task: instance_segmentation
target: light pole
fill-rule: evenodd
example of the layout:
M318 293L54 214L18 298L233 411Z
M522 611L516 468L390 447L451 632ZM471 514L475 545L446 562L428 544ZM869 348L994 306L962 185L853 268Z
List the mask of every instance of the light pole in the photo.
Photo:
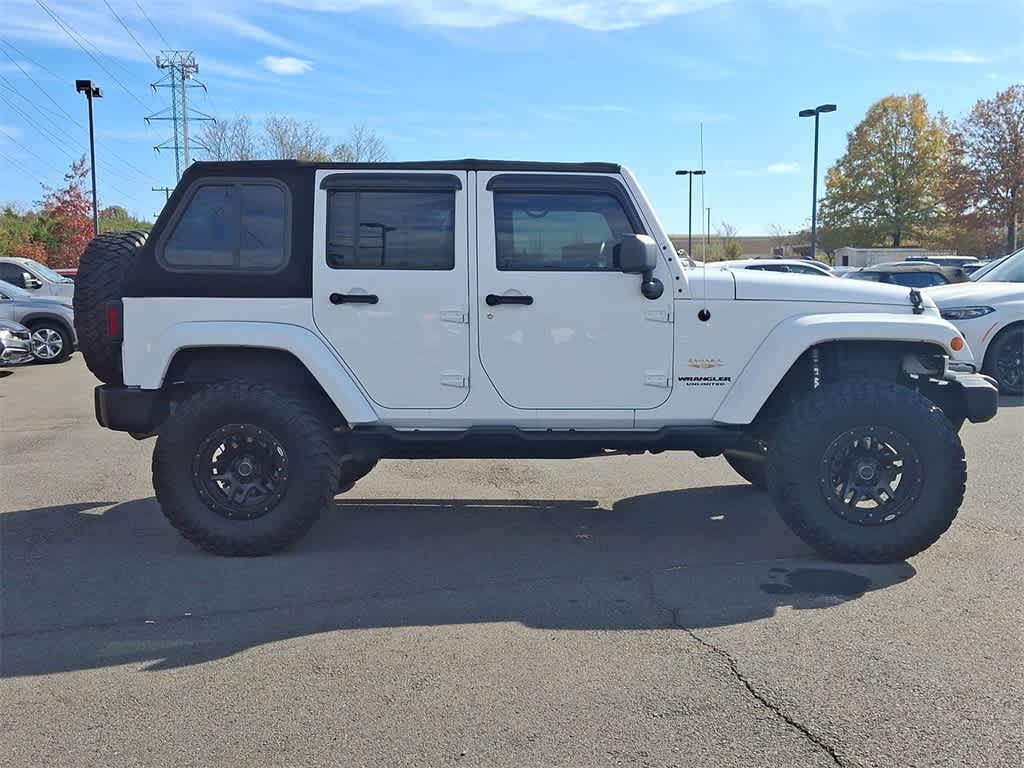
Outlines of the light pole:
M91 80L84 80L78 79L76 83L76 92L85 93L88 104L90 151L90 163L91 171L94 236L98 236L98 207L96 184L96 167L93 110L93 99L102 97L101 89L94 86Z
M685 175L689 177L688 219L688 239L687 256L691 259L693 258L692 247L692 203L693 181L693 176L701 176L705 174L706 170L675 170L675 176Z
M815 108L802 110L797 114L801 117L814 117L814 149L812 195L812 211L811 256L812 260L816 258L816 215L818 164L818 152L819 120L820 114L834 112L838 107L834 104L823 104Z

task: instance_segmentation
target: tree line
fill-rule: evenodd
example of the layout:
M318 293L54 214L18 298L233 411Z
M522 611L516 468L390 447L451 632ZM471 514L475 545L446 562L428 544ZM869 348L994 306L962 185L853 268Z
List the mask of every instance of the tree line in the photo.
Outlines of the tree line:
M241 115L205 124L200 134L206 160L295 159L316 161L373 162L387 159L387 150L383 141L373 130L362 124L351 127L343 142L335 142L313 123L286 116L271 115L258 126L249 116ZM93 236L91 192L87 188L89 166L83 157L71 164L60 186L53 188L43 185L43 196L29 207L6 204L0 211L0 255L28 257L55 268L76 267L81 254ZM102 207L98 214L100 231L150 230L152 222L130 215L123 206Z
M1024 85L1016 84L977 104L962 118L953 122L943 114L931 115L925 98L919 94L888 96L873 104L862 121L848 134L846 152L827 172L825 193L820 209L823 248L830 251L843 245L897 247L911 245L953 249L975 255L998 255L1019 247L1019 229L1024 210Z

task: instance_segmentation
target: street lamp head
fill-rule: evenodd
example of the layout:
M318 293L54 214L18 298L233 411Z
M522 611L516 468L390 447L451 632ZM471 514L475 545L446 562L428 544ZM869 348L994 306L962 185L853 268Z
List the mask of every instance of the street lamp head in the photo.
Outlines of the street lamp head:
M80 93L84 93L89 97L94 97L98 98L102 97L102 92L100 88L94 86L91 80L85 79L78 79L75 81L76 85L76 91Z
M691 173L689 170L676 170L674 175L687 175Z
M837 110L837 105L833 104L825 104L817 107L815 111L818 113L828 113L833 112Z
M803 109L798 114L799 117L812 117L817 114L816 110L812 109Z
M699 176L704 175L706 174L706 170L701 169L703 170L698 170L692 171L692 174L695 175Z

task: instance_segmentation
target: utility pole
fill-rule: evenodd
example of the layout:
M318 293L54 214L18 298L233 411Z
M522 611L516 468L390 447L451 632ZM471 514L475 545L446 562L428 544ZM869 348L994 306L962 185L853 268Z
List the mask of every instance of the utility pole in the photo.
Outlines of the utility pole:
M693 179L694 176L701 176L705 174L706 170L676 170L674 175L685 175L689 177L688 217L688 239L687 256L691 259L693 258L692 251L692 211Z
M100 88L93 85L92 80L76 80L76 91L85 94L88 102L88 114L90 149L90 160L94 237L99 235L98 218L98 206L96 176L95 140L93 109L93 98L102 98L102 92Z
M191 150L196 149L207 149L202 143L190 137L189 121L214 121L213 117L188 106L188 92L190 88L207 88L204 84L195 79L199 66L192 51L180 50L164 50L156 57L155 65L166 73L150 87L170 89L171 94L171 106L145 118L147 123L154 121L168 121L172 123L172 137L153 148L157 151L173 150L175 157L176 180L180 181L181 175L191 162Z

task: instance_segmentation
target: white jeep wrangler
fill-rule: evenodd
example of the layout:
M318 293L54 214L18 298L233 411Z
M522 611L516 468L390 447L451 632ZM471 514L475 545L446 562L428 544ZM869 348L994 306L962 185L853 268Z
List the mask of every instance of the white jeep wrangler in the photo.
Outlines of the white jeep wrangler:
M964 494L966 474L959 426L992 418L997 408L997 389L979 373L964 340L927 299L914 290L824 277L692 268L680 260L634 177L620 165L465 161L329 165L287 161L196 164L190 167L148 237L136 232L96 237L82 257L74 300L81 347L89 368L105 383L94 392L98 423L139 437L157 435L152 472L157 498L167 518L189 540L220 555L257 555L273 552L303 536L324 509L383 458L559 458L681 450L725 458L744 478L767 490L783 518L799 536L830 558L876 562L900 560L929 547L952 523Z

